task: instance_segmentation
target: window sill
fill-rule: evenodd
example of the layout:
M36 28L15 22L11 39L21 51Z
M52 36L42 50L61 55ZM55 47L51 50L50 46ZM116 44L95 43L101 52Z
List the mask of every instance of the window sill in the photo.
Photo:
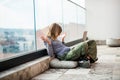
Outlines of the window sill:
M14 80L26 80L30 79L38 74L39 74L44 71L48 69L49 67L49 63L51 59L49 56L45 56L40 58L39 58L29 62L23 64L10 69L2 72L0 74L0 80L7 80L5 79L9 80L13 79Z

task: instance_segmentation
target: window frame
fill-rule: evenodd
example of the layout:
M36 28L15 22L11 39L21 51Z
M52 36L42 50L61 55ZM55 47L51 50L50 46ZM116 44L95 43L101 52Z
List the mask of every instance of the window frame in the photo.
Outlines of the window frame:
M42 50L35 51L28 54L20 55L16 57L16 56L13 58L0 61L0 72L7 70L14 67L25 63L36 59L39 58L40 58L47 55L47 50L45 49L40 49Z

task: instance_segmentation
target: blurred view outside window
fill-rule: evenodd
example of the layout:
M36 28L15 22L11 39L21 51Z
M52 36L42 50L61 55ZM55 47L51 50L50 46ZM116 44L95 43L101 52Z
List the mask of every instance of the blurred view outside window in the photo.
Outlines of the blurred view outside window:
M71 0L72 2L69 1L69 0L0 0L0 59L3 59L12 56L20 55L21 54L25 54L29 52L39 50L45 48L43 41L40 38L41 32L43 32L46 36L48 31L48 26L52 23L56 22L62 26L63 32L66 32L67 34L65 40L65 42L67 42L82 38L83 31L85 30L85 12L86 12L84 8L85 8L85 0ZM36 3L33 6L33 1ZM79 5L74 4L75 3L77 3ZM73 1L74 3L72 3ZM80 7L81 5L82 7Z
M19 55L29 51L31 51L35 50L35 41L34 28L33 5L33 1L31 0L0 0L0 59L7 58L5 57L15 56L19 54Z

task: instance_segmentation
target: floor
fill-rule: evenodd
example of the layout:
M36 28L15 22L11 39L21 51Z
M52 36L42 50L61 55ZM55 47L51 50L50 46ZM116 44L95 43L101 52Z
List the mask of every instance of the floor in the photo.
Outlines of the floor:
M98 52L98 61L90 66L92 67L90 68L84 68L78 67L74 69L50 69L47 71L46 71L43 73L33 78L32 80L120 80L120 47L115 47L101 46L97 46Z

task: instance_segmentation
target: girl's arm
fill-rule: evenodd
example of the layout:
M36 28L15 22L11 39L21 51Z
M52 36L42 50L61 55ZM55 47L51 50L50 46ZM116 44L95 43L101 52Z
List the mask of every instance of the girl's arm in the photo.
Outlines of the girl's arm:
M49 56L54 57L55 57L54 52L52 45L53 44L48 44L48 43L44 41L44 43L45 45Z
M66 33L64 33L59 36L60 37L62 42L64 43L64 39L66 35Z
M47 36L41 31L40 32L39 31L37 35L41 38L42 41L43 39L44 45L45 45L49 56L54 57L54 52L51 44L51 40L49 40Z
M50 46L51 42L46 36L43 35L39 37L44 41L45 42L47 42Z

